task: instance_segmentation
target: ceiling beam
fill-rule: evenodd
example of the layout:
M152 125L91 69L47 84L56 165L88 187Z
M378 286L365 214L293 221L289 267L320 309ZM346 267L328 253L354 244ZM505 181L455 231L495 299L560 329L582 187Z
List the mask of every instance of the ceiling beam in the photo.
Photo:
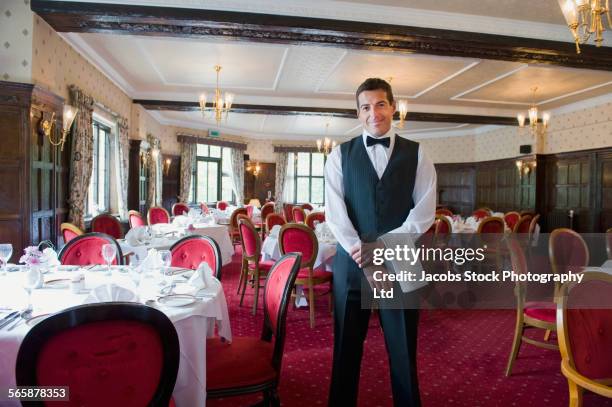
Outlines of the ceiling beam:
M305 45L330 46L342 48L404 53L412 53L545 64L578 68L612 71L612 53L608 47L582 46L582 54L577 54L573 43L439 29L351 21L213 10L53 1L47 0L32 0L31 9L59 32L128 34L151 36L163 36L193 38L220 38L230 40Z
M356 109L292 106L266 105L238 104L233 104L231 109L232 113L260 114L269 115L290 115L313 116L324 116L356 119ZM408 112L406 120L416 122L437 122L469 124L496 125L514 126L518 125L516 118L512 117L453 114L418 112ZM200 111L199 102L170 101L152 100L137 100L132 101L137 104L141 104L146 110L169 111L181 111L185 112ZM399 112L394 115L395 120L399 120ZM207 103L207 107L212 107L212 103Z

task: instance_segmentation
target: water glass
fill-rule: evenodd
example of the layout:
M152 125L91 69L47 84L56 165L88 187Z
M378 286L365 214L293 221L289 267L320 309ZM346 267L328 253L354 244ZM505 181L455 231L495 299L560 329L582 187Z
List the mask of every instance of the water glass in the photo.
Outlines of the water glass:
M12 244L0 244L0 260L2 263L0 270L0 275L2 275L6 273L8 260L9 260L12 255L12 253L13 249Z
M107 275L111 275L111 270L110 266L113 260L116 256L116 248L114 244L106 244L102 246L102 255L107 265Z
M38 267L29 267L25 272L23 280L23 287L28 294L28 305L25 311L31 311L32 309L31 294L33 289L38 288L42 286L43 278L41 273Z
M168 284L170 270L169 269L172 259L172 255L170 251L171 250L159 250L158 254L159 253L162 264L161 271L162 277L162 281L164 286Z

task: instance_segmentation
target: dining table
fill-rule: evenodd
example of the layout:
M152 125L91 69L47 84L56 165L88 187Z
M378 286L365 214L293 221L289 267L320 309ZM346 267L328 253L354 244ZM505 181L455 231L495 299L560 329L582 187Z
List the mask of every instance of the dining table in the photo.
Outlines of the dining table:
M110 266L110 274L107 266L55 266L43 275L44 282L41 287L33 290L31 296L32 314L26 318L20 317L0 330L0 390L15 386L15 370L17 354L21 343L32 326L52 314L74 306L94 302L104 302L126 299L121 297L92 297L92 293L106 292L105 286L118 292L131 292L134 296L129 300L159 309L170 319L178 335L180 350L179 369L173 393L173 398L177 406L204 406L206 402L206 345L205 338L214 334L216 329L218 335L231 342L232 336L226 299L220 282L211 276L208 284L203 289L200 285L197 290L189 284L187 279L194 270L168 268L165 277L160 271L144 270L129 266ZM13 310L23 310L28 303L28 297L23 287L26 275L26 267L12 266L16 270L0 276L0 319ZM78 286L72 281L75 273L84 276L84 284ZM0 401L0 405L19 406L18 402Z

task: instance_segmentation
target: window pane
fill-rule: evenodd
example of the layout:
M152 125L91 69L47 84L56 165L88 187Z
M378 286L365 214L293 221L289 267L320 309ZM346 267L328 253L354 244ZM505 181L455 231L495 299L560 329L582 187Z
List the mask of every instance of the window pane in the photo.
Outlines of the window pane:
M196 152L197 156L208 156L208 145L201 144L197 144L197 147Z
M203 161L197 161L197 174L196 197L197 202L209 202L207 195L207 189L208 171L207 162Z
M294 175L295 153L288 153L288 159L286 181L285 186L283 192L284 197L279 197L279 199L283 199L285 202L294 203L296 202L295 191L295 186L294 184L295 180Z
M309 202L309 178L307 177L298 177L297 182L297 202L300 203Z
M218 198L218 162L208 162L208 196L209 202L216 201Z
M222 195L221 199L228 202L233 201L233 197L232 182L230 177L228 176L223 176L222 179Z
M232 164L231 161L231 152L230 148L223 148L222 151L222 170L223 174L225 174L229 175L231 172L231 168Z
M210 146L210 151L209 153L210 157L220 158L221 156L221 147L217 146Z
M297 156L297 175L303 175L308 176L310 171L310 153L298 153Z
M102 129L98 128L98 181L98 192L97 203L98 209L101 213L106 210L105 206L106 200L105 175L107 170L106 161L107 154L106 153L106 133Z
M319 204L323 204L324 200L324 185L323 178L312 178L311 185L311 203Z
M324 174L324 155L321 153L313 153L312 156L312 171L311 175L316 176L323 176Z
M296 158L294 153L288 153L288 159L287 176L289 177L293 177L294 175L294 170L295 160Z

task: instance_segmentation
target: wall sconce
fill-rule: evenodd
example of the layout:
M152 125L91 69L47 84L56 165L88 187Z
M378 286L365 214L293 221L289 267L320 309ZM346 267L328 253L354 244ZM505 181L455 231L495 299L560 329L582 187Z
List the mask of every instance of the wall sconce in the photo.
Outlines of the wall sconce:
M247 172L251 172L256 178L258 176L261 170L261 167L259 163L257 163L254 165L250 163L247 163L246 170Z
M400 120L398 126L400 128L404 128L404 125L405 121L408 111L408 101L403 99L398 101L399 118Z
M58 140L54 140L53 135L53 130L56 124L55 116L55 112L53 112L50 119L44 119L44 114L39 123L39 132L49 139L50 144L54 146L61 146L61 151L63 151L65 142L72 125L79 110L69 105L64 105L63 112L62 135Z
M535 169L537 165L535 161L534 161L530 163L524 162L521 160L517 160L515 163L519 172L519 176L527 176L531 171Z
M166 177L169 173L172 161L170 158L166 158L163 163L163 173Z

